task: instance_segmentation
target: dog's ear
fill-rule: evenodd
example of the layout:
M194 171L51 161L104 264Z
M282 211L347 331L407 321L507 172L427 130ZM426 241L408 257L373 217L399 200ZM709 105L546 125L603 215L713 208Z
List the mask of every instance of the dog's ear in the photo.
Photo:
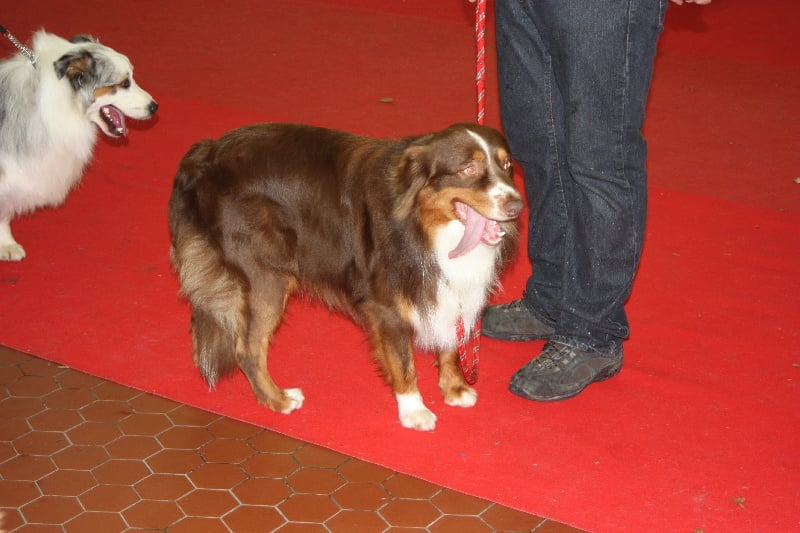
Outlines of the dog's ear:
M91 53L84 50L64 55L54 63L54 67L57 77L60 79L67 77L71 84L73 89L77 91L93 82L96 73L95 66L95 61Z
M69 39L69 43L70 42L74 44L91 43L99 43L99 40L92 36L87 34L78 34Z
M412 145L403 152L396 170L395 181L397 196L393 214L396 219L402 219L408 216L418 193L435 173L435 160L432 156L430 147L426 145Z

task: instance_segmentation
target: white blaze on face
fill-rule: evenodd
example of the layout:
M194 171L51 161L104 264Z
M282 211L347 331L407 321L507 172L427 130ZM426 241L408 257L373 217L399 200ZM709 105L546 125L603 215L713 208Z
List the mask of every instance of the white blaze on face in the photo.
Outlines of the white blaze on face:
M485 139L473 131L471 130L466 130L469 134L481 148L486 156L486 161L491 161L492 157L489 148L489 143L487 143Z
M511 198L520 199L519 193L511 186L497 179L492 171L492 166L498 164L492 155L488 142L478 134L468 129L467 132L476 142L485 155L491 184L488 194L492 201L494 214L493 219L500 220L504 220L508 218L503 209L504 202Z

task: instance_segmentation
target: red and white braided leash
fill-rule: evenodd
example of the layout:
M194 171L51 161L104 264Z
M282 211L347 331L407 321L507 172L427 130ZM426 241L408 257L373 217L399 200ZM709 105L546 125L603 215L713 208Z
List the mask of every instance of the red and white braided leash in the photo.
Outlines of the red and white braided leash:
M476 38L476 74L477 96L477 122L482 125L484 124L485 106L485 73L486 75L485 46L486 12L486 0L476 0L475 30Z
M476 321L473 331L467 334L463 320L460 316L456 324L456 331L458 342L458 352L461 369L468 384L473 385L478 379L478 366L480 346L481 320L480 315ZM486 72L485 49L486 9L486 0L476 0L475 25L476 47L476 78L477 100L477 123L483 125L485 116L485 76Z

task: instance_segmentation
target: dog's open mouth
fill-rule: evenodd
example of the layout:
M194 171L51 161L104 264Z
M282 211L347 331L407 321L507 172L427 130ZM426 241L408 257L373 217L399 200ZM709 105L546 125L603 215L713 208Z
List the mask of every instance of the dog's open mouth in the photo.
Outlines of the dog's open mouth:
M100 108L100 116L107 126L107 131L109 135L119 137L127 135L127 129L123 113L113 105L105 105Z
M459 257L471 251L481 242L491 246L497 246L501 241L505 233L501 228L499 222L487 218L482 215L463 202L455 201L454 204L456 214L461 222L465 225L465 231L463 237L454 249L449 252L448 257L452 259Z

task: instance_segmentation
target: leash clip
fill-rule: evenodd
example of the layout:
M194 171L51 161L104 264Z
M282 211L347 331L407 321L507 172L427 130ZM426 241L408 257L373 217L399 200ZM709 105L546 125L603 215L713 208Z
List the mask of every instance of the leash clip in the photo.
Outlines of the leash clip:
M36 67L37 61L36 57L31 49L30 49L22 43L2 25L0 25L0 32L22 53L27 56L32 66Z

